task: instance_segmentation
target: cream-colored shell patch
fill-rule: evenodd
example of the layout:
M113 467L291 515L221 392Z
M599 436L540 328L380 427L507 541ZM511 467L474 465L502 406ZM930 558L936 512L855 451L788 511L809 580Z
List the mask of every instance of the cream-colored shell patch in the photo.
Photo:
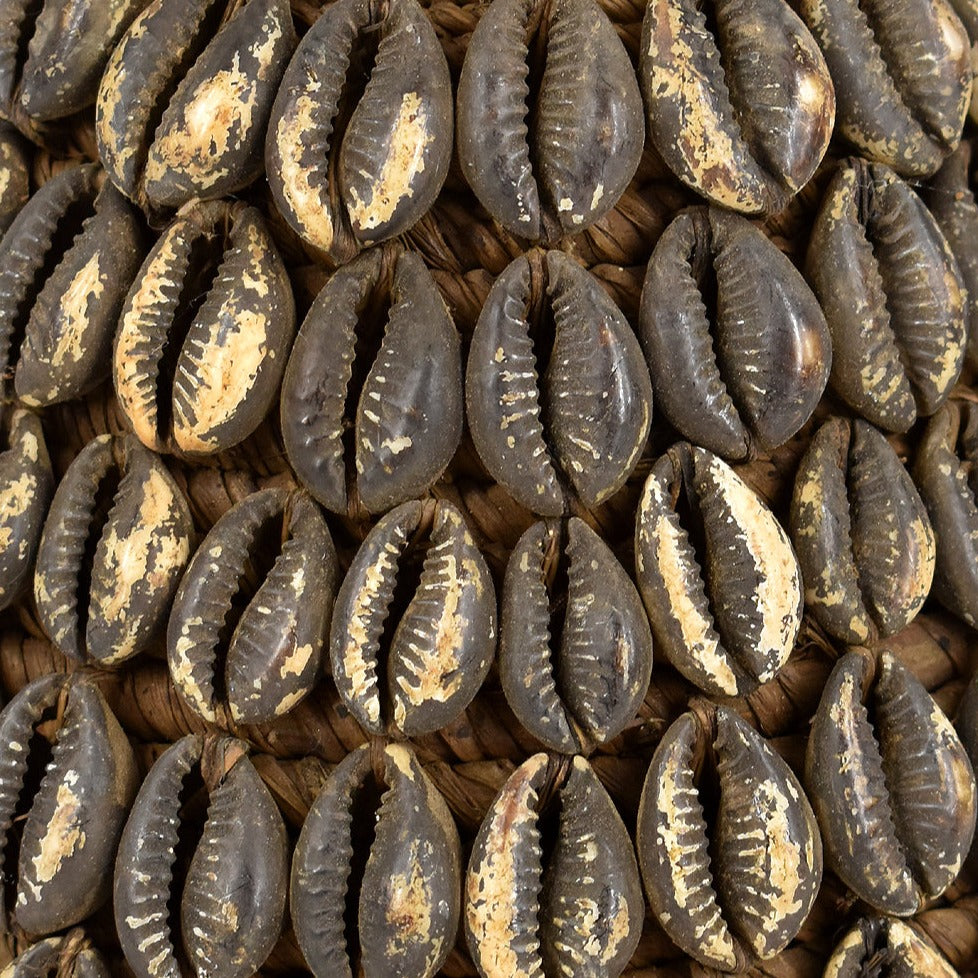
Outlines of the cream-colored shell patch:
M56 876L64 860L70 857L85 846L86 835L83 829L83 815L81 801L68 783L63 783L58 786L55 811L39 846L39 851L32 859L36 879L39 884L49 882Z

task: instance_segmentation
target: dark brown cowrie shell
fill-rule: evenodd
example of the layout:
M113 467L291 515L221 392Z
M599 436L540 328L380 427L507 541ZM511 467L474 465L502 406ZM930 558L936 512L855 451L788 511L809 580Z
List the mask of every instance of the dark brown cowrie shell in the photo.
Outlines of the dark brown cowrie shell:
M664 230L649 261L641 298L639 333L650 370L655 398L670 423L688 440L732 460L743 460L759 449L770 451L787 441L809 419L827 384L831 362L831 339L820 306L799 272L765 235L744 218L716 208L696 207L683 212Z
M113 863L123 825L139 782L131 746L97 687L87 680L56 674L42 677L24 687L0 713L0 828L5 864L17 866L14 906L4 905L15 890L6 886L0 900L4 930L15 927L32 934L47 934L75 924L96 910L109 896Z
M803 572L806 611L833 637L847 644L867 644L899 631L918 614L929 592L936 564L934 534L923 503L906 469L882 434L864 421L832 418L817 431L798 467L791 502L789 530Z
M40 420L37 416L26 410L18 408L6 414L0 426L6 445L0 456L0 608L5 608L20 597L27 584L33 580L34 566L43 525L54 490L54 478Z
M683 714L667 731L651 760L641 798L636 835L640 866L652 912L667 934L681 949L705 965L726 972L744 970L753 960L775 957L798 933L817 895L822 875L822 850L815 817L798 781L787 765L745 721L722 706L716 710L713 730L703 730L693 713Z
M636 576L658 649L692 682L713 695L743 695L774 677L788 659L801 623L802 604L801 572L787 535L762 499L720 458L688 443L677 443L655 463L643 489L636 520Z
M618 978L638 944L645 910L634 848L616 808L586 760L579 756L555 761L540 753L529 758L508 778L486 815L473 846L465 880L464 926L470 954L482 978L555 978L564 974L582 978Z
M925 176L935 172L944 156L957 146L971 97L972 85L971 49L969 38L951 3L944 0L800 0L800 12L824 52L837 94L836 132L859 150L864 157L883 163L905 176Z
M652 665L652 637L641 600L632 582L608 546L585 522L573 516L565 526L554 522L533 524L521 537L508 562L504 583L500 628L499 673L506 698L520 722L548 748L566 753L587 753L616 736L635 717L648 687Z
M303 492L270 487L242 499L218 520L198 548L181 581L170 614L167 645L171 677L182 698L204 719L217 723L219 707L226 702L234 722L261 723L291 710L311 689L319 674L338 575L336 554L326 522L313 501Z
M102 957L79 928L64 936L48 938L33 945L0 971L0 978L110 978L110 973Z
M30 195L30 155L23 140L16 131L9 127L3 125L0 129L0 234L5 233L21 208L27 203Z
M10 395L10 375L17 398L28 405L41 406L80 397L108 377L112 338L122 305L143 256L141 232L131 205L106 181L104 172L94 163L67 169L46 183L21 210L0 243L0 337L3 353L5 397Z
M154 0L135 20L109 59L98 93L95 122L100 157L114 182L126 195L153 213L176 209L195 197L215 198L237 191L262 175L265 132L278 86L297 41L288 0Z
M875 676L871 657L855 650L839 659L825 687L812 726L806 757L806 784L820 827L828 865L859 898L877 910L902 917L916 913L926 901L940 895L956 877L970 846L975 827L976 798L974 774L964 749L949 721L921 684L890 652L883 650Z
M373 248L336 272L318 295L298 333L283 381L281 401L282 430L286 453L300 481L325 508L338 513L356 512L358 502L369 512L380 512L425 493L450 463L463 433L463 402L460 342L450 315L429 271L417 255Z
M185 736L161 755L143 782L122 835L115 871L114 906L116 927L125 957L137 978L245 978L252 975L269 954L281 931L286 897L288 852L283 820L269 792L246 755L247 747L241 740L212 736Z
M275 401L295 329L295 309L289 277L258 211L241 203L216 201L189 203L160 238L142 265L126 300L114 341L114 385L121 407L141 442L155 451L177 451L191 455L212 454L234 446L254 431Z
M918 417L933 414L948 395L962 368L967 333L965 288L950 248L934 219L911 188L886 167L856 159L843 160L825 192L809 240L805 272L823 308L832 337L833 355L830 385L851 408L877 426L892 431L906 431Z
M552 241L583 231L613 208L638 167L644 140L643 104L632 65L611 21L594 0L494 0L483 14L469 41L458 85L458 154L464 175L481 203L506 230L524 239Z
M162 633L178 582L190 555L193 526L188 503L162 462L130 436L101 435L92 440L72 462L56 491L44 526L37 557L34 590L39 619L48 635L62 653L76 659L93 659L104 665L115 665L145 650Z
M338 264L350 260L362 247L397 236L415 224L431 207L447 175L452 151L453 116L450 78L446 59L430 20L415 0L339 0L328 5L301 41L287 69L274 105L266 143L266 169L274 200L288 223L302 238Z
M335 769L310 810L298 840L291 873L290 908L300 948L315 978L433 978L454 945L460 912L461 862L459 837L447 805L407 745L390 744L378 749L378 760L372 765L372 748L366 744L353 752Z
M645 11L640 52L639 74L652 142L678 178L715 203L744 213L777 212L810 179L827 148L834 123L835 95L824 57L797 14L783 0L711 0L703 5L692 0L651 0Z
M482 309L472 337L466 373L466 411L475 447L489 472L522 505L543 516L561 516L565 507L565 491L576 493L587 508L595 507L621 488L636 463L649 435L652 411L651 385L639 342L620 311L593 276L561 251L534 251L511 262L494 283Z
M896 978L959 978L958 974L945 959L909 926L900 920L881 917L861 918L848 932L834 950L826 965L822 978L862 978L875 972L881 975L892 975Z
M358 722L369 734L384 735L390 729L412 736L432 732L452 721L468 706L488 672L496 645L496 598L489 570L458 510L447 501L405 503L391 511L370 531L356 554L336 597L330 635L330 655L333 677L342 700Z
M966 357L971 367L978 367L978 203L970 187L969 170L972 154L972 144L964 141L947 159L921 194L945 238L956 260L967 295L966 311L967 331Z
M33 137L37 137L40 122L62 118L85 108L94 102L104 67L116 43L147 0L4 0L0 6L0 113Z
M928 512L936 540L936 558L932 591L942 604L974 627L978 624L978 468L978 406L968 402L951 401L943 406L930 420L919 443L913 469L913 477Z

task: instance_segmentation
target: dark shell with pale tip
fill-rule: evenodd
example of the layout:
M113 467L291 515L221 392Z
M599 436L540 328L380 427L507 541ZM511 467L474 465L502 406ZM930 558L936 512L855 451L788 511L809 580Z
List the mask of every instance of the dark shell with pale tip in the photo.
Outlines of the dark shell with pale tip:
M280 80L297 41L288 0L153 0L133 23L109 59L98 93L96 121L99 155L115 183L126 195L153 213L174 210L194 198L216 198L242 189L262 174L265 132Z
M590 273L561 251L534 251L511 262L495 282L483 306L471 341L466 374L467 418L476 450L492 476L523 506L543 516L562 516L566 505L565 492L574 492L588 509L599 505L621 488L637 462L648 437L652 414L652 387L639 342L619 309Z
M828 865L858 897L878 911L909 917L953 883L969 850L975 828L976 798L975 779L966 752L952 725L921 684L888 650L882 651L876 671L870 655L856 650L840 657L823 691L808 741L805 781L821 832Z
M674 173L692 188L719 205L745 213L777 212L808 182L827 149L835 117L835 95L826 62L812 36L795 12L781 0L710 0L705 6L692 0L651 0L645 11L640 49L639 73L652 142Z
M198 548L181 581L170 613L167 641L170 674L181 697L205 720L216 723L224 699L235 723L263 723L287 712L308 694L319 675L338 575L336 554L326 522L315 503L303 492L269 487L244 498L218 520Z
M95 101L102 73L116 43L147 0L3 0L0 7L0 113L35 139L44 128L40 123L65 117L85 108Z
M284 823L270 793L246 755L247 745L233 738L188 735L166 750L151 768L138 793L122 835L115 871L113 900L116 928L125 957L137 978L180 978L188 973L179 963L185 954L194 975L236 978L251 976L264 961L281 933L286 899L288 851ZM188 838L193 842L193 852L184 852Z
M112 340L122 305L144 254L140 227L129 203L106 181L104 171L95 163L69 168L46 183L21 210L0 243L0 338L3 352L4 396L10 396L10 376L18 399L31 406L43 406L81 397L108 377Z
M795 937L814 903L822 878L822 850L815 816L796 776L755 730L733 712L722 707L717 709L712 731L703 730L693 713L684 714L670 726L655 752L646 777L638 814L637 841L639 861L652 912L667 934L684 951L708 967L727 972L744 970L753 960L773 958ZM708 821L704 807L701 768L713 768L720 800Z
M406 744L389 744L379 749L379 760L374 762L369 744L356 749L336 767L310 810L300 833L292 866L290 908L300 949L316 978L433 978L454 945L460 913L461 863L459 836L447 805ZM355 941L348 941L352 922Z
M588 525L575 516L565 524L536 522L523 534L510 557L505 574L500 627L499 672L506 698L520 722L548 748L566 753L587 753L617 736L636 715L648 687L652 665L652 639L648 621L636 588L611 550Z
M255 430L275 402L295 330L295 309L290 280L259 211L240 202L212 201L187 204L156 243L136 276L119 320L113 354L113 382L123 412L142 443L157 452L172 451L198 456L216 453L236 445Z
M640 161L645 132L641 96L629 57L606 13L592 0L494 0L483 14L469 41L458 86L458 153L464 176L485 208L506 230L522 239L552 241L583 231L613 208L633 176Z
M176 588L190 555L193 526L188 503L162 461L130 436L101 435L92 440L75 458L57 488L44 526L37 557L34 586L38 615L47 634L62 653L74 659L95 660L102 665L116 665L147 649L162 634Z
M963 24L946 0L801 0L799 11L823 50L838 95L836 131L867 158L887 165L905 176L926 176L937 170L943 158L958 145L970 101L972 88L971 45Z
M962 370L967 334L967 308L965 288L956 261L936 221L913 190L885 166L851 158L842 162L826 189L809 240L804 272L823 308L832 338L833 355L830 385L851 408L877 426L892 431L907 431L918 416L929 416L944 402Z
M832 418L817 431L799 465L793 489L788 528L802 568L806 609L833 638L848 644L866 644L898 632L918 614L930 590L935 568L935 541L928 514L910 476L883 435L865 421Z
M0 234L5 233L21 208L27 203L30 193L29 153L25 142L17 132L10 127L2 126L0 130Z
M475 839L465 879L464 926L469 951L482 978L531 978L542 975L572 974L578 978L618 978L638 945L645 911L634 848L616 808L587 761L579 756L556 761L537 753L521 765L508 779L492 803Z
M33 945L8 964L0 973L0 978L110 978L110 973L102 957L79 928L62 937L48 938Z
M639 333L651 374L656 402L671 424L690 441L731 460L743 460L757 451L771 451L789 440L811 416L828 380L832 355L829 331L818 302L799 272L765 235L744 218L716 208L696 207L683 212L673 220L658 241L649 262L642 292Z
M972 155L972 144L964 141L946 160L927 186L921 189L921 195L943 234L956 260L967 295L966 315L967 327L966 360L973 367L978 367L978 203L970 185L969 172Z
M93 681L56 674L39 678L23 688L0 713L0 837L5 864L17 866L17 876L0 896L0 915L4 931L15 925L30 934L48 934L78 923L102 905L109 896L117 844L138 785L138 772L130 743ZM13 906L3 904L16 892Z
M932 592L943 605L974 627L978 625L978 406L968 402L951 401L943 406L930 420L920 440L912 471L914 480L928 512L936 540L936 557Z
M636 578L651 624L656 646L687 679L713 695L744 695L774 677L788 659L801 624L802 608L801 571L787 535L762 499L719 457L687 443L677 443L653 465L642 494L636 520Z
M461 439L464 411L460 341L450 315L427 268L416 254L373 248L336 272L318 295L299 330L284 378L281 399L281 422L286 453L300 481L319 502L334 513L356 512L358 502L369 512L382 512L425 493L449 464Z
M452 154L453 114L449 69L431 21L416 0L339 0L326 6L299 45L285 73L272 112L266 143L266 169L274 201L288 223L304 240L338 264L348 261L362 248L394 237L408 230L429 210L445 181Z
M337 595L330 632L330 655L333 679L344 703L366 732L380 737L392 729L410 736L433 732L451 722L467 707L485 679L496 648L496 600L491 575L459 511L450 502L406 502L382 518L366 537L356 554Z
M876 965L881 965L887 969L884 973L899 978L959 978L958 974L942 955L909 926L899 919L869 917L860 919L845 935L833 951L826 965L822 978L863 978L876 972Z
M28 410L17 408L5 415L2 422L6 447L0 454L0 608L5 608L18 599L33 577L36 556L46 515L54 492L54 478L40 419Z

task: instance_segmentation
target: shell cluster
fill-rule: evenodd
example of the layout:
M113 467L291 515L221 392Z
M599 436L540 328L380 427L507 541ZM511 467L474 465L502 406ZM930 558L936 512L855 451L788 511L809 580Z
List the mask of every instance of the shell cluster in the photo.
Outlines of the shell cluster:
M978 0L490 0L0 0L0 863L0 978L278 978L677 978L736 973L784 978L968 978L978 963L978 788L978 206L971 151L978 140Z

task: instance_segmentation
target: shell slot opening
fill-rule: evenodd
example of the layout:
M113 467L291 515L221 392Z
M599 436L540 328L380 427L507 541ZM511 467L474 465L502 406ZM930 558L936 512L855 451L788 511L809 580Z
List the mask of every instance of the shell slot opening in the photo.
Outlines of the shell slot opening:
M960 469L964 476L973 502L978 507L978 411L972 409L971 404L962 404L960 408L960 421L957 426L955 443L952 448L959 460Z
M847 508L847 516L850 526L850 532L846 539L850 557L856 578L856 584L864 611L872 622L873 626L878 628L880 624L875 613L875 606L864 574L860 573L859 563L856 559L852 538L851 528L853 521L853 499L857 489L854 470L856 449L855 444L857 434L851 425L843 463L843 475Z
M16 899L22 833L35 798L39 791L45 774L52 760L61 710L60 702L57 701L44 708L32 726L31 732L26 744L27 765L13 812L10 817L10 826L3 841L2 865L3 881L3 903L6 919L3 923L5 929L9 930Z
M358 498L356 490L357 473L356 468L356 421L358 409L368 375L380 352L387 328L393 303L390 276L382 276L376 286L370 290L356 310L357 318L354 328L354 350L349 379L346 386L342 425L342 446L348 501L353 502Z
M22 6L22 16L16 26L17 38L15 52L15 60L12 73L12 91L16 91L20 84L23 77L23 73L29 57L29 45L36 32L37 21L45 4L45 0L30 0Z
M92 507L84 547L78 569L75 596L76 600L75 623L78 649L84 653L92 654L85 644L90 607L91 588L97 548L106 528L123 476L119 466L111 462L100 478L92 499Z
M537 261L531 254L529 263L530 273L529 299L525 311L525 319L528 335L532 344L533 364L537 379L536 389L543 440L547 448L547 456L555 471L567 482L552 450L550 434L552 424L549 393L546 389L548 368L552 357L557 333L557 325L554 313L548 270L543 255L536 253Z
M548 633L547 658L558 698L566 713L571 718L564 679L564 672L555 662L555 657L559 657L562 651L570 597L570 556L568 552L568 526L562 521L551 528L544 548L542 572L548 600Z
M96 188L91 188L72 199L57 218L47 247L43 254L43 259L35 268L33 278L27 286L14 314L3 329L5 344L3 359L7 375L12 376L19 361L20 351L35 304L45 285L84 231L86 221L95 214L95 200L98 192Z
M179 963L181 974L190 975L195 973L185 946L181 918L181 907L192 858L203 837L210 800L208 788L198 764L193 764L182 779L176 805L177 817L177 842L173 849L171 876L168 892L165 927L170 939L170 946Z
M157 436L165 444L169 439L173 421L173 390L178 365L185 343L198 312L205 302L219 276L224 249L215 247L221 236L221 228L211 232L198 234L191 243L186 262L186 272L169 327L166 331L156 370L155 396ZM227 231L225 227L222 235L226 239Z
M368 772L367 776L353 791L351 797L351 840L352 856L349 867L343 913L345 946L351 972L355 976L361 974L361 948L359 934L359 907L366 866L374 843L378 815L387 789L375 772Z
M538 179L541 159L546 150L537 138L538 125L543 89L542 83L547 64L551 21L554 15L554 0L536 0L527 15L524 36L527 47L527 72L526 83L529 90L524 119L527 129L527 146L531 178L536 186L540 205L543 236L548 239L563 237L556 216L556 201L552 200L547 187Z
M290 536L289 521L284 513L279 512L268 518L252 536L248 547L246 560L237 572L237 588L228 604L222 626L219 631L214 649L214 666L211 674L214 702L226 703L228 694L227 675L227 653L243 614L274 567L281 554L283 544Z

